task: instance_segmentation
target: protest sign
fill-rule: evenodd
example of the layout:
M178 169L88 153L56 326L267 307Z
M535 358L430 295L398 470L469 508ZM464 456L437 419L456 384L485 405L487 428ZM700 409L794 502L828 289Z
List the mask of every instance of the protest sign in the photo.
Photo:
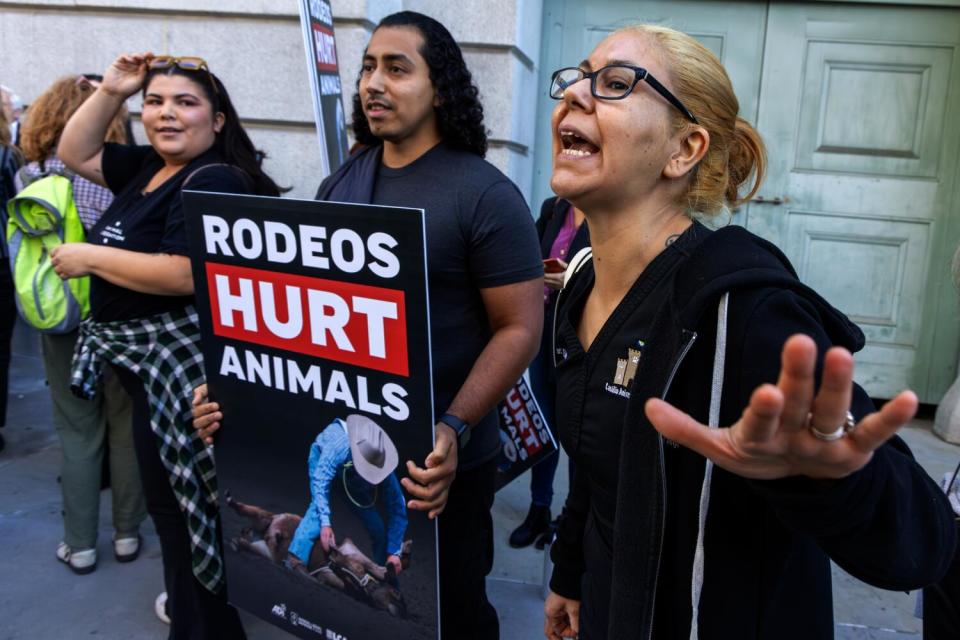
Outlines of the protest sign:
M327 176L338 168L346 159L348 152L347 123L342 100L342 90L338 66L331 5L327 0L300 0L300 13L316 124L321 151L322 175Z
M557 445L549 426L543 417L537 401L524 378L521 378L508 392L498 407L501 449L497 462L496 490L500 489L532 467L557 451Z
M422 512L407 511L399 479L405 475L407 459L421 464L433 447L433 410L423 210L219 194L185 192L184 201L209 394L224 413L215 448L228 592L232 603L304 639L370 640L384 638L438 638L438 602L435 523Z

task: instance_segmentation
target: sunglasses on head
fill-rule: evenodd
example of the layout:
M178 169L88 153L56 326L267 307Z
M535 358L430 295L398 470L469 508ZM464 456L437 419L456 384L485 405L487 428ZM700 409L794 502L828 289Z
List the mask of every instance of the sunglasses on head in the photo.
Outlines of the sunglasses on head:
M147 65L149 71L161 71L175 67L184 71L195 72L205 71L215 92L219 96L219 91L211 73L208 64L203 58L191 56L180 57L168 56L157 56L150 59Z

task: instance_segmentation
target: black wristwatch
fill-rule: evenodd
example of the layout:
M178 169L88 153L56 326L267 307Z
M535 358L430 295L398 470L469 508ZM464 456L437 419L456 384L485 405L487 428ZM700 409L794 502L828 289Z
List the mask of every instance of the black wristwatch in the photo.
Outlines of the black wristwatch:
M461 450L465 447L469 440L471 432L469 424L457 417L450 414L444 414L440 417L439 421L451 427L455 432L457 436L459 450Z

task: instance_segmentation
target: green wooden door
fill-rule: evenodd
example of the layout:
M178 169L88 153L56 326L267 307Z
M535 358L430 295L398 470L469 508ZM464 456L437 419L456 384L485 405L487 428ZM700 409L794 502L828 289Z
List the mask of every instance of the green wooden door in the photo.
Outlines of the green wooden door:
M770 3L757 124L768 145L770 172L758 199L741 212L748 228L782 247L796 267L800 277L856 322L867 336L867 346L857 357L857 379L873 397L890 397L907 386L915 390L923 401L937 403L953 379L957 360L958 322L956 298L949 285L949 263L958 238L956 189L960 132L956 118L960 105L960 11L882 6L797 4Z

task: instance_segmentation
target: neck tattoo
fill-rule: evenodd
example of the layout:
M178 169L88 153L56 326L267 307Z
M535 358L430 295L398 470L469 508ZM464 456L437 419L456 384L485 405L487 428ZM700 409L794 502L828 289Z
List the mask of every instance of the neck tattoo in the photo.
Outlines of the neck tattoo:
M664 247L668 247L676 241L680 236L680 234L672 234L666 238Z

